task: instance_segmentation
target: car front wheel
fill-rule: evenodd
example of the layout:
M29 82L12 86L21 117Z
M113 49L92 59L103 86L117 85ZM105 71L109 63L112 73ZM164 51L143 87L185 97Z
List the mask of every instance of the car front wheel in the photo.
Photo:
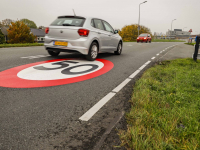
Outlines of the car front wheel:
M60 52L56 51L52 51L48 50L48 53L52 56L58 56Z
M97 58L98 54L98 44L95 42L93 42L90 47L88 54L87 56L86 54L86 59L90 61L93 61Z
M118 44L117 51L113 52L117 55L120 55L122 51L122 43L121 42Z

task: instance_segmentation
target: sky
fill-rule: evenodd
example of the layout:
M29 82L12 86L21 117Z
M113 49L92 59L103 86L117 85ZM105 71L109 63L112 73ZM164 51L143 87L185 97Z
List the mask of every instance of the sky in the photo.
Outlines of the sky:
M26 18L35 22L38 27L43 26L48 27L58 16L67 15L73 15L73 8L77 16L88 16L98 18L105 20L111 24L114 29L122 29L125 25L138 24L139 12L139 4L145 1L145 0L0 0L0 21L7 19L18 20ZM184 31L189 31L189 29L192 29L192 34L200 34L200 0L146 0L146 3L140 5L140 24L145 26L149 28L152 33L156 32L160 33L161 32L165 34L168 29L172 30L171 29L171 24L172 20L176 19L172 25L172 29L184 29Z

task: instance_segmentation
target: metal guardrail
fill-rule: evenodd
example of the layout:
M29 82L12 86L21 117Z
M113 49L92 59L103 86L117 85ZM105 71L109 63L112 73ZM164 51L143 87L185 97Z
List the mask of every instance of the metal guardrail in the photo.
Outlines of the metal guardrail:
M195 60L196 62L197 59L199 48L200 36L197 36L196 40L195 51L194 49L193 60Z

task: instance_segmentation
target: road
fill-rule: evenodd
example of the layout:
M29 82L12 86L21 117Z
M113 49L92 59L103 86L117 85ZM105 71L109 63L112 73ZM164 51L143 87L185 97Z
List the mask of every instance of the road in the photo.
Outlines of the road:
M111 124L114 124L113 120L115 120L122 113L124 105L127 105L130 97L131 91L121 90L114 95L108 102L87 121L84 121L79 118L97 103L143 65L149 61L149 64L141 70L143 71L175 46L184 43L138 43L128 42L123 45L122 54L118 56L111 53L99 54L98 58L108 60L114 64L114 67L106 73L90 79L74 83L48 87L28 88L12 88L0 87L0 142L0 149L5 150L9 149L18 150L28 150L43 149L47 150L56 149L80 149L86 150L93 149ZM19 66L48 60L68 58L77 59L84 59L83 55L62 53L56 57L49 56L43 47L25 47L21 48L0 48L0 72L12 68Z

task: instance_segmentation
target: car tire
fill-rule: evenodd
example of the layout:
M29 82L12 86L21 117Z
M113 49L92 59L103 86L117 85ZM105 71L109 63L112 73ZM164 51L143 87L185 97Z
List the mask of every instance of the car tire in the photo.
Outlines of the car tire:
M148 42L151 43L151 40Z
M86 59L90 61L93 61L97 58L99 49L98 44L95 42L94 41L91 45L89 51L87 56L86 54Z
M146 42L147 44L148 40L146 40Z
M47 50L50 55L53 56L57 56L61 53L58 51L53 51Z
M114 54L119 55L121 54L122 50L122 43L120 41L117 48L117 51L114 51Z

